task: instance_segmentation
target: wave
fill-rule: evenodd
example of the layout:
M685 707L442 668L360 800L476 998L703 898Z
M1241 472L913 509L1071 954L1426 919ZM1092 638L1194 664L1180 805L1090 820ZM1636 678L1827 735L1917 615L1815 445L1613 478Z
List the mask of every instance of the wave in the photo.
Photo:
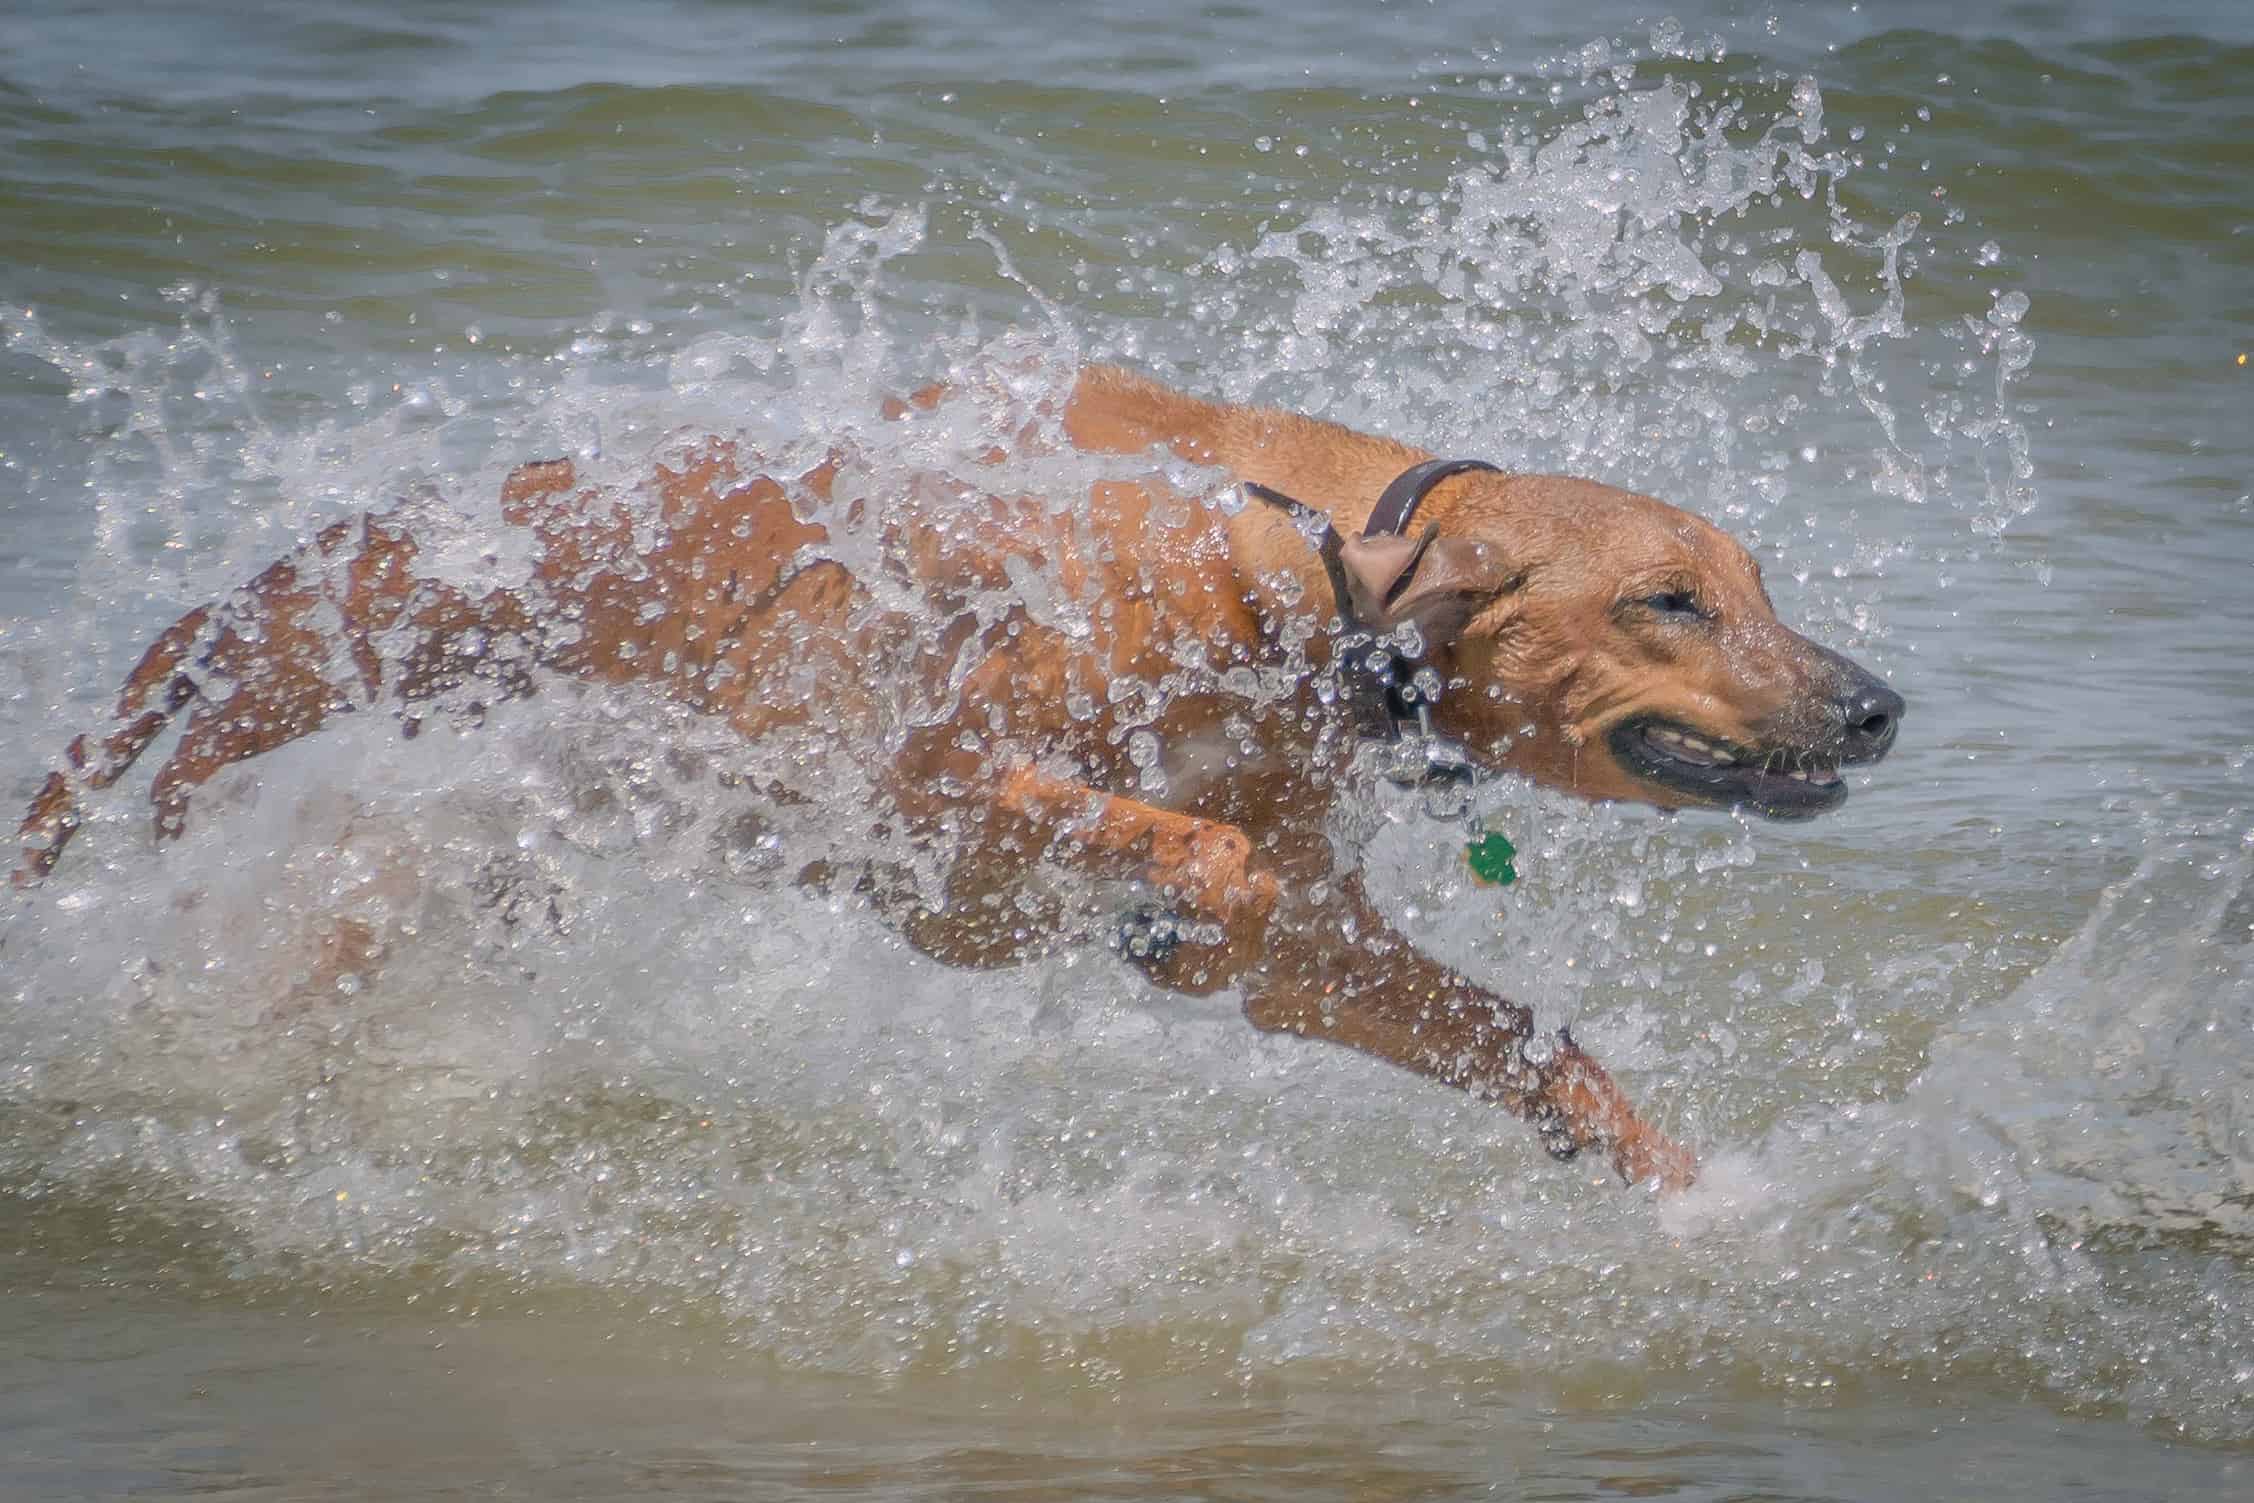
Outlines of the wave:
M2092 905L2085 830L1990 832L2024 774L1934 770L1804 836L1497 795L1532 873L1501 911L1466 893L1443 842L1396 810L1371 806L1380 879L1420 941L1479 966L1596 1045L1718 1159L1697 1198L1663 1210L1548 1160L1493 1113L1343 1053L1254 1036L1227 1007L1153 996L1091 943L994 975L946 971L912 954L843 887L789 885L821 817L745 806L747 771L853 794L850 759L773 765L668 706L553 686L532 701L400 736L369 714L221 781L183 841L156 847L134 786L97 805L73 867L8 921L0 996L0 1216L65 1261L150 1257L201 1290L277 1286L455 1307L582 1297L705 1323L784 1363L884 1376L1024 1358L1090 1373L1350 1367L1480 1385L1723 1377L1786 1396L1888 1378L2003 1387L2235 1442L2254 1432L2240 1369L2253 1345L2246 1134L2228 1087L2248 1065L2247 872L2237 813L2162 811L2125 838L2142 863ZM225 591L321 522L412 494L467 560L504 539L494 497L516 461L559 453L622 483L707 432L802 456L850 440L876 475L969 466L985 434L909 443L875 419L880 398L936 375L1124 357L1206 391L1283 403L1522 466L1601 473L1707 510L1770 555L1778 592L1833 643L1885 656L1910 624L1958 610L1949 575L1985 567L2034 512L2037 349L2073 288L2034 299L1986 279L1984 241L2054 210L2010 175L1939 178L1853 132L1921 68L1947 72L2031 152L2056 101L2141 76L2155 95L2192 64L2171 49L2108 43L2044 96L2021 76L2050 54L1895 36L1851 47L1835 84L1689 55L1566 67L1475 118L1476 77L1417 114L1334 90L1157 104L1140 92L990 86L965 126L935 103L806 109L759 88L510 90L346 129L353 148L156 149L9 99L7 129L51 169L10 186L59 272L5 315L11 359L39 372L20 423L54 592L15 593L0 653L12 795L103 700L150 625ZM323 922L363 915L391 946L380 976L313 988ZM1119 187L1120 139L1147 130L1163 189ZM984 168L1020 110L1046 144ZM1249 172L1269 183L1261 208L1230 202Z

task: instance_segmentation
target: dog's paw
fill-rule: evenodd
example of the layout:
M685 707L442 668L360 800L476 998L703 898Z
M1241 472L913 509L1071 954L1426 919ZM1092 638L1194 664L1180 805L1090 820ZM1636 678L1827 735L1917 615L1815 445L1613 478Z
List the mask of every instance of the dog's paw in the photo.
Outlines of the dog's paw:
M1123 916L1114 930L1110 947L1131 963L1152 966L1163 964L1191 934L1189 925L1174 915L1160 910L1142 908L1133 910Z
M1162 909L1137 907L1128 911L1115 927L1109 946L1130 961L1154 967L1171 960L1183 945L1211 947L1224 943L1225 932L1219 924L1190 919Z
M1571 1161L1579 1154L1580 1147L1563 1113L1551 1108L1542 1111L1532 1118L1532 1125L1544 1149L1552 1158L1561 1162Z

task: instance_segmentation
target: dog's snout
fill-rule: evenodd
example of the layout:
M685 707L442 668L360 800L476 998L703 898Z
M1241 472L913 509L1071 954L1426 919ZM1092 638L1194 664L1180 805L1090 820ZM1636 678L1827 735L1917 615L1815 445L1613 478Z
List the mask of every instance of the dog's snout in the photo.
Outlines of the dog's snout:
M1856 680L1839 700L1843 761L1871 761L1883 756L1892 745L1906 704L1900 695L1868 674L1857 670Z
M1886 754L1894 742L1905 706L1904 698L1853 659L1819 646L1814 650L1825 671L1815 679L1827 726L1827 737L1842 763L1874 762Z

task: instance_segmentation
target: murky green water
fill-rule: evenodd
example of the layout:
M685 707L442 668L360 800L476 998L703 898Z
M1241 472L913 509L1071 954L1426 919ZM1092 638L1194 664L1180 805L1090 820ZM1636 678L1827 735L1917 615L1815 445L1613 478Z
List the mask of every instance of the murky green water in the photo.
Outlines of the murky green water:
M336 516L421 493L468 558L499 540L498 478L533 454L631 477L684 435L735 434L785 458L859 442L866 480L962 460L880 431L877 400L941 373L1119 358L1203 391L1288 404L1438 448L1654 490L1751 540L1787 615L1887 673L1913 704L1900 749L1821 825L1759 828L1497 795L1528 875L1501 910L1461 887L1443 832L1397 819L1373 856L1408 930L1563 1020L1713 1163L1705 1189L1663 1209L1547 1159L1519 1126L1359 1057L1252 1037L1227 1006L1153 994L1098 949L995 976L939 970L853 908L770 880L812 825L734 840L741 799L708 771L756 755L653 704L561 693L407 742L375 715L253 764L160 851L129 779L49 886L0 921L0 1491L28 1497L903 1496L2230 1497L2254 1477L2254 812L2254 594L2253 26L2235 5L2116 17L2094 7L1678 8L1668 25L1600 4L1527 22L1478 6L1164 7L1098 24L1035 6L238 7L225 19L97 8L10 24L0 50L0 793L20 803L156 630ZM311 1002L292 988L317 918L375 914L396 942L375 985Z

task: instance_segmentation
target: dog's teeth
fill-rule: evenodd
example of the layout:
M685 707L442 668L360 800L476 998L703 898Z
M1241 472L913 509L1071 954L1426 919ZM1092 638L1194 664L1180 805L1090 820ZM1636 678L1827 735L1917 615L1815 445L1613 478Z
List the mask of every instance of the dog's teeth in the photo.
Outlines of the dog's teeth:
M1644 733L1649 742L1667 747L1684 760L1708 766L1735 765L1740 758L1723 743L1699 734L1671 727L1655 725L1647 728Z

